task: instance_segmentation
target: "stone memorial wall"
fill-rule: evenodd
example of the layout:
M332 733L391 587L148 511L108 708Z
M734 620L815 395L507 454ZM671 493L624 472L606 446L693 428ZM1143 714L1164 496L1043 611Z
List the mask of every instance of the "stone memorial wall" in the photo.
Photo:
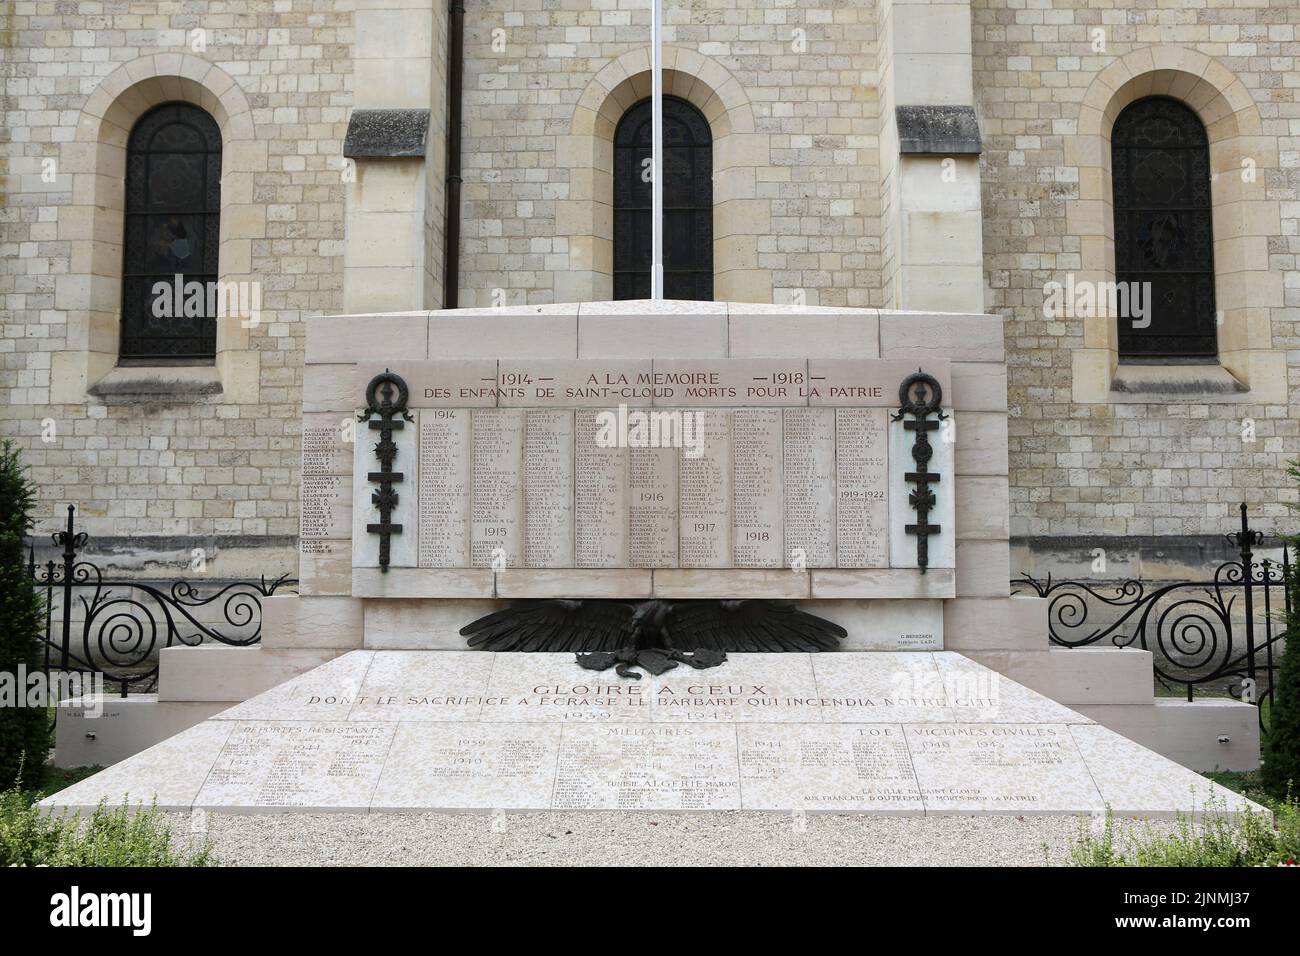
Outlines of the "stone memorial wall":
M350 520L354 596L491 597L508 593L512 577L523 577L523 586L551 596L632 596L722 587L728 572L748 572L747 587L768 597L807 594L809 575L834 568L839 589L852 592L856 576L864 596L889 596L891 578L911 597L919 571L915 511L909 501L915 436L898 417L900 383L919 368L917 362L871 359L722 359L406 361L357 366L358 405L372 376L391 370L407 385L407 414L393 435L396 502L386 568L373 525L384 523L375 503L377 416L358 424L351 483L338 473L342 463L324 451L304 460L303 512L328 540ZM935 506L929 515L926 572L941 598L954 566L952 419L929 432ZM949 362L926 360L924 371L949 390ZM312 434L313 446L330 447L330 437Z

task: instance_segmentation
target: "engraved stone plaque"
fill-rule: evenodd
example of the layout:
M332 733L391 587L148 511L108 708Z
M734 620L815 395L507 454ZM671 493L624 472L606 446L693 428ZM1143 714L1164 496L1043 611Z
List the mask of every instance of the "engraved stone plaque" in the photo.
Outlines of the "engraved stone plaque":
M499 362L500 406L597 408L613 409L620 405L648 405L652 402L651 362L646 360L539 360L503 359Z
M728 726L633 723L617 725L564 724L555 779L553 809L646 809L677 810L739 809L740 803L739 782L736 777L736 746L734 730Z
M419 548L419 566L427 568L456 568L469 566L469 534L471 463L471 412L466 409L430 409L421 413L419 436L420 467Z
M629 558L633 566L639 568L669 568L677 566L679 525L678 450L670 447L629 449Z
M550 807L560 735L559 726L543 724L500 724L469 722L442 724L408 722L399 725L374 795L372 810L427 807L430 793L438 793L441 805L450 809L493 809L505 807L524 809L546 809Z
M734 509L734 563L735 567L774 568L783 566L783 474L782 413L781 409L738 409L732 412L732 453Z
M360 810L443 809L620 809L657 811L738 808L784 812L1099 812L1109 800L1118 814L1201 810L1212 793L1229 813L1262 809L959 654L949 652L779 654L735 653L718 668L700 671L684 666L636 681L581 668L571 654L356 650L258 695L170 741L129 758L43 801L43 807L93 807L101 801L184 806ZM952 709L968 714L991 687L1004 706L984 720L951 719Z
M915 567L915 537L906 535L910 438L889 416L911 361L857 359L745 358L679 359L402 361L391 364L423 395L418 424L398 433L396 468L406 475L392 519L405 529L392 540L391 568L423 569L415 575L353 578L358 593L421 597L483 595L572 596L574 577L540 577L502 586L500 579L438 579L424 571L535 569L556 572L583 569L660 572L576 588L585 594L612 597L652 593L712 596L742 588L768 596L913 596L914 586L864 579L865 572ZM348 490L333 477L350 450L334 441L334 414L316 413L304 420L303 541L346 539ZM951 570L954 562L952 447L936 429L931 470L942 476L931 521L943 529L931 539L930 567ZM362 430L352 484L354 568L376 568L378 540L363 527L377 520L363 476L375 437ZM706 570L770 572L786 568L823 575L812 581L705 578ZM936 377L946 383L950 367L936 361Z
M843 568L858 567L863 568L888 567L888 453L887 408L836 408L836 495L837 566Z
M801 359L654 359L654 373L657 389L654 405L673 407L752 407L801 405L807 403L803 388L806 378L807 362Z
M922 812L923 804L901 725L744 724L738 727L738 753L743 803L746 809L898 812Z
M531 568L566 568L575 566L574 532L575 473L574 412L567 410L531 409L525 413L524 473L525 477L525 543L524 566Z
M339 721L329 722L237 723L194 802L197 807L241 806L258 807L348 807L368 804L392 739L394 725Z
M350 477L338 475L311 475L303 474L300 483L301 504L300 519L300 537L304 539L336 539L349 535L352 521L352 481Z
M302 462L301 471L302 475L350 475L352 471L353 442L343 440L345 431L356 425L355 415L342 416L330 413L308 413L303 415L302 436Z
M808 568L835 566L835 411L829 408L785 408L783 412L785 515L785 546L787 563L797 566L801 558Z
M730 568L732 561L731 511L732 501L732 473L729 411L713 409L695 409L691 411L697 440L696 447L683 448L680 459L680 566L697 568Z
M597 421L602 412L582 409L575 413L574 438L575 549L576 567L611 568L628 566L628 448L613 445L607 426Z
M1068 809L1101 812L1105 806L1066 724L953 724L910 725L904 728L927 812L1061 812Z
M475 567L505 568L519 566L522 556L524 522L523 517L523 472L524 412L520 409L477 409L472 412L473 468L473 493L471 505L471 564Z

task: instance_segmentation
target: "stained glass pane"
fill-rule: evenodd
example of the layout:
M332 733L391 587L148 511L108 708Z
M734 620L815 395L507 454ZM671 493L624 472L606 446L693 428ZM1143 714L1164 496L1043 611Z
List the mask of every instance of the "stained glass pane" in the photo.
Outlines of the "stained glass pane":
M1193 111L1179 101L1165 97L1150 97L1131 104L1118 118L1112 136L1116 277L1119 284L1149 290L1149 308L1145 317L1119 316L1118 324L1120 360L1206 362L1217 358L1211 201L1208 145L1205 129Z
M712 141L707 121L692 104L675 97L664 97L664 295L670 298L711 301L713 294L712 203ZM614 179L614 294L616 299L645 298L650 294L651 239L651 185L642 172L651 156L651 112L648 98L630 109L621 120L615 134Z
M216 280L219 225L221 147L220 132L214 120L200 108L184 103L165 103L146 114L134 126L128 142L120 360L127 364L154 361L204 361L215 357L215 309L205 290ZM163 296L156 295L154 289L160 282L169 289ZM180 296L174 292L179 275Z

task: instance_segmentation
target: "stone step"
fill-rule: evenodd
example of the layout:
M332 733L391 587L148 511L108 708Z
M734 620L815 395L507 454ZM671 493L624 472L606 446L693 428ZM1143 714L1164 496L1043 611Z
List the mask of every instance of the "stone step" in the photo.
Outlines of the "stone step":
M1153 698L1152 654L1148 651L1130 648L1103 647L1099 648L1063 648L1032 651L961 651L967 656L1004 675L1063 704L1073 707L1083 704L1150 704Z
M1177 699L1158 698L1145 705L1104 704L1098 705L1076 705L1074 709L1104 726L1191 769L1199 771L1220 770L1248 771L1258 768L1260 740L1257 707L1223 698L1189 701Z
M1047 624L1048 600L1034 597L1001 597L997 598L960 598L944 602L944 648L964 653L977 651L1010 650L1046 651L1050 647Z
M157 694L138 694L124 698L110 694L97 694L61 701L57 713L54 765L63 768L114 764L204 721L228 707L228 702L198 701L160 701Z
M364 632L362 599L344 596L317 596L305 601L297 595L270 596L262 600L262 647L270 650L293 649L333 649L341 651L362 648Z
M339 655L342 651L330 648L274 649L255 647L232 647L214 644L195 647L171 647L160 652L160 673L157 699L165 701L241 702L272 688Z

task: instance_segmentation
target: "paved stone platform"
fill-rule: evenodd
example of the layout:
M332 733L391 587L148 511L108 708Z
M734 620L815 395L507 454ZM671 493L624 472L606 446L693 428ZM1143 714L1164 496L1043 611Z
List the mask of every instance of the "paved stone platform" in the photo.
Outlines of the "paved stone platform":
M603 810L756 810L794 812L1093 814L1110 807L1120 816L1166 817L1215 807L1232 813L1263 808L955 652L841 652L821 654L734 654L720 667L699 671L684 666L636 681L580 668L570 654L363 650L345 654L42 801L49 809L87 808L105 801L230 811Z

